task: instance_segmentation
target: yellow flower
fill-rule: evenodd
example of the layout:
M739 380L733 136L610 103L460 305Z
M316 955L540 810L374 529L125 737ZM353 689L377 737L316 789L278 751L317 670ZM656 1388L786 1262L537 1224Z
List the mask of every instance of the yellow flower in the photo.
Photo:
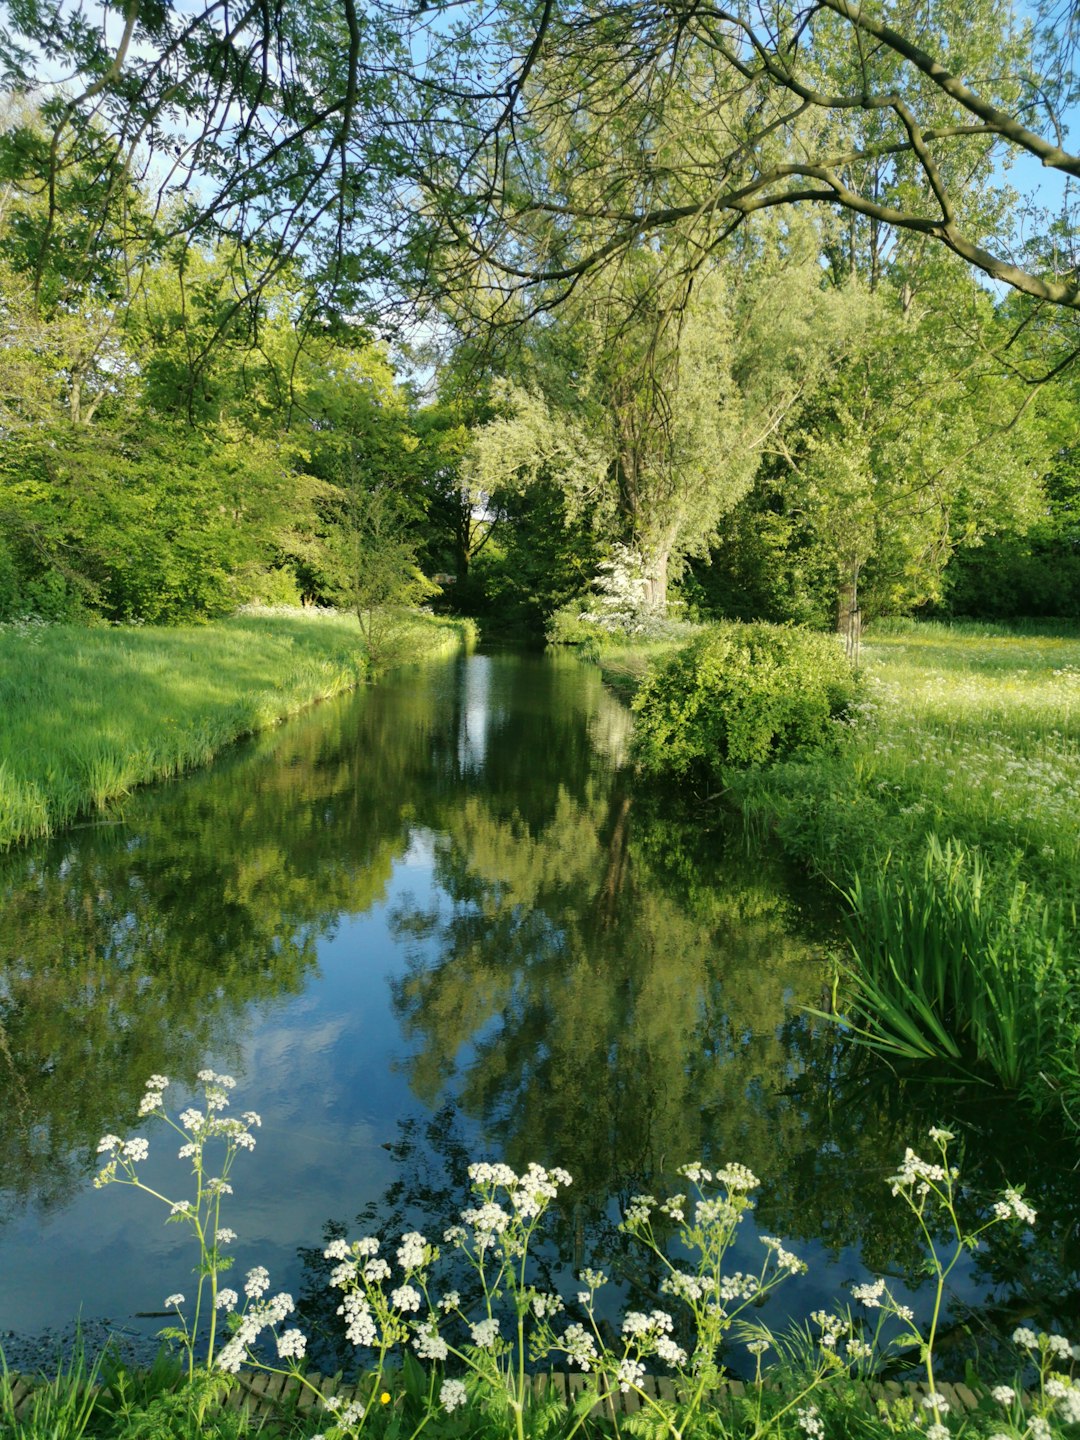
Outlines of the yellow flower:
M380 1395L380 1404L386 1404L391 1401L391 1396L389 1392L383 1391Z

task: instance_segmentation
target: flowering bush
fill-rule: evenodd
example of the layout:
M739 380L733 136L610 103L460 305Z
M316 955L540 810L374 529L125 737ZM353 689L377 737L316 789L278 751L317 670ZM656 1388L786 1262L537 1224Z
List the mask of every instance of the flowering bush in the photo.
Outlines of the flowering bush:
M625 1313L614 1340L599 1316L598 1295L608 1283L603 1272L582 1269L576 1299L580 1319L569 1318L563 1296L534 1285L528 1260L546 1213L572 1183L566 1171L532 1164L520 1175L504 1164L477 1163L468 1168L474 1198L442 1236L442 1245L459 1252L478 1277L481 1313L468 1314L456 1289L441 1291L435 1278L441 1247L414 1230L387 1251L376 1236L333 1240L324 1251L345 1335L359 1351L374 1353L374 1366L353 1400L324 1397L304 1374L307 1337L290 1320L294 1301L286 1292L273 1293L264 1267L250 1269L240 1294L218 1282L230 1261L222 1251L236 1236L219 1222L222 1199L232 1193L228 1178L238 1151L252 1149L259 1116L225 1117L232 1078L202 1071L204 1106L171 1119L164 1106L165 1076L151 1076L139 1113L161 1117L182 1137L179 1158L192 1161L195 1199L172 1201L140 1181L137 1168L149 1155L145 1137L104 1136L98 1150L107 1157L97 1184L133 1184L169 1206L169 1220L189 1225L200 1248L199 1280L191 1324L183 1319L184 1295L167 1297L181 1323L164 1333L184 1346L192 1375L200 1314L211 1314L205 1371L233 1375L245 1365L292 1377L328 1410L330 1423L321 1440L355 1439L389 1396L382 1382L395 1351L408 1374L421 1374L419 1417L410 1440L434 1419L474 1405L497 1431L525 1440L532 1387L527 1367L560 1357L587 1377L587 1388L562 1429L571 1440L598 1401L617 1392L635 1394L652 1432L676 1439L711 1423L710 1405L724 1374L724 1348L740 1341L753 1356L759 1381L764 1353L792 1347L748 1317L772 1290L807 1267L776 1238L762 1235L760 1263L749 1271L729 1270L727 1260L752 1203L757 1177L736 1162L712 1171L697 1163L680 1168L685 1190L662 1200L643 1194L628 1201L620 1228L647 1253L667 1306ZM924 1331L882 1278L853 1288L853 1300L877 1322L824 1310L814 1312L796 1381L764 1411L762 1386L754 1387L750 1440L788 1424L815 1440L824 1436L824 1420L812 1398L828 1379L872 1375L892 1348L918 1346L929 1389L917 1407L909 1398L882 1414L890 1429L904 1428L929 1440L949 1440L948 1403L934 1381L934 1345L949 1276L984 1231L1003 1223L1035 1224L1036 1213L1017 1189L1007 1188L976 1230L963 1230L955 1208L959 1172L948 1161L949 1131L933 1129L934 1160L923 1160L910 1147L889 1183L922 1234L934 1287L929 1325ZM1026 1412L1012 1386L992 1391L1009 1427L992 1440L1049 1440L1051 1421L1080 1422L1080 1388L1065 1369L1080 1353L1065 1338L1020 1328L1013 1338L1038 1369L1040 1395ZM657 1362L673 1371L676 1402L660 1398L645 1383L647 1366ZM230 1338L217 1348L215 1316L225 1311ZM224 1148L218 1175L208 1174L208 1146ZM680 1345L679 1311L692 1340Z

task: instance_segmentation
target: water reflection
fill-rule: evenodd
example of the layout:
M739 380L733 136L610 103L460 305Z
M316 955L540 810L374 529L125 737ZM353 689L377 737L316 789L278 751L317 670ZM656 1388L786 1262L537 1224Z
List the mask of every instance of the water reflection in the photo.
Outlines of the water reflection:
M952 1115L965 1127L973 1215L1005 1180L1028 1180L1048 1222L1025 1248L988 1250L968 1273L966 1298L998 1306L1052 1293L1064 1313L1077 1296L1075 1152L976 1097L881 1076L799 1008L821 999L822 905L706 813L683 813L672 799L638 790L624 764L630 716L577 662L483 656L404 673L353 698L322 707L202 774L139 794L114 820L5 859L0 869L0 1215L0 1264L13 1279L0 1299L0 1324L22 1326L54 1304L93 1313L103 1263L112 1275L111 1307L136 1311L178 1285L150 1270L173 1257L128 1227L158 1223L137 1206L102 1233L103 1199L87 1189L98 1135L132 1127L146 1075L163 1070L182 1083L205 1063L232 1068L269 1125L241 1179L230 1223L252 1243L241 1263L271 1263L282 1284L301 1278L293 1252L368 1207L372 1218L438 1230L464 1201L464 1163L480 1154L562 1164L575 1175L572 1206L559 1216L561 1254L620 1267L628 1285L642 1285L615 1231L619 1202L688 1158L743 1160L763 1178L757 1224L800 1246L815 1267L791 1303L803 1314L869 1267L914 1282L919 1255L882 1180L909 1142ZM29 1212L64 1222L54 1281L30 1305L37 1236Z

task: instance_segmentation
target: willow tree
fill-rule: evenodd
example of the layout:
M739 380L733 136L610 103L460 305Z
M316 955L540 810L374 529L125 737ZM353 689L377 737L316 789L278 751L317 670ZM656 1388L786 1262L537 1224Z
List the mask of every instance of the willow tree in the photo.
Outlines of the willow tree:
M84 166L95 200L88 236L119 223L129 259L153 247L159 233L258 242L238 305L283 265L304 261L314 307L376 298L392 274L399 283L425 282L447 230L509 282L564 294L580 275L663 230L679 229L705 254L754 213L810 203L948 248L965 263L1037 300L1080 310L1076 275L1009 252L1006 239L970 206L972 184L991 160L1030 157L1065 178L1080 176L1080 156L1066 148L1062 117L1075 92L1075 34L1070 18L1043 0L1030 23L1017 20L1004 0L889 0L881 6L834 0L799 8L752 0L618 0L600 7L574 0L501 0L482 23L458 0L403 7L394 0L316 0L302 6L178 0L100 0L78 8L11 3L0 36L0 70L5 88L38 99L46 130L38 137L17 126L1 140L0 167L31 175L45 202L35 264L39 283L62 245L64 177ZM527 155L536 133L566 123L557 75L595 137L625 116L640 142L601 194L574 196ZM670 145L672 104L681 127L687 79L696 85L697 141ZM149 199L142 217L125 212L122 192L134 177ZM543 218L551 241L541 255L520 245ZM587 175L592 164L591 141L575 152L567 177Z

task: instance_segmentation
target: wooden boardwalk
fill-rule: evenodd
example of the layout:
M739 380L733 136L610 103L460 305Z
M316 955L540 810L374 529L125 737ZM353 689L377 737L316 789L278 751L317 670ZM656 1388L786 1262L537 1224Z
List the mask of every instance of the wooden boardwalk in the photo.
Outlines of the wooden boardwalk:
M312 1391L283 1375L254 1371L237 1376L223 1403L230 1408L247 1410L252 1416L268 1419L285 1414L315 1410L325 1413ZM549 1372L529 1377L535 1399L555 1398L568 1405L589 1389L590 1377L582 1373ZM600 1397L591 1412L609 1419L636 1413L644 1403L638 1393L617 1391ZM866 1387L868 1403L884 1400L893 1402L909 1396L917 1401L929 1392L925 1384L892 1382L873 1383ZM35 1387L41 1378L10 1374L8 1381L16 1420L28 1417ZM966 1385L939 1383L936 1390L948 1401L953 1414L962 1415L979 1407L979 1399ZM310 1373L307 1377L324 1397L337 1396L344 1404L356 1398L359 1390L368 1387L349 1384L338 1378ZM668 1377L645 1376L640 1387L649 1399L674 1403L678 1397L674 1381ZM738 1380L726 1381L714 1394L714 1402L743 1397L751 1387ZM0 1399L0 1415L8 1408ZM0 1379L0 1391L6 1383Z

